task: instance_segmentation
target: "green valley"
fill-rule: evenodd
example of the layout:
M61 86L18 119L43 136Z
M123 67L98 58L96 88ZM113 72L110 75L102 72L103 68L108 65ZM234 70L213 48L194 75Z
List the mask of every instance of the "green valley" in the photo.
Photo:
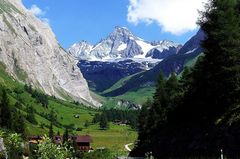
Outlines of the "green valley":
M27 120L25 121L26 129L25 135L29 137L33 135L41 135L48 134L50 122L50 114L52 110L56 119L53 126L55 135L59 132L62 135L67 127L71 134L86 135L91 135L93 139L93 143L92 145L94 149L101 147L107 148L111 150L118 151L123 154L127 153L123 145L130 143L134 143L137 137L137 133L132 129L128 126L115 125L111 123L109 129L105 130L101 130L98 123L95 124L91 123L95 114L100 114L101 110L90 107L85 106L73 101L71 102L61 100L51 96L47 96L48 104L46 108L39 102L28 92L23 84L18 82L10 77L5 71L5 66L1 62L0 69L0 84L7 88L7 92L9 99L10 105L17 108L22 114L27 115L27 109L30 105L34 111L34 116L36 120L37 124L33 124ZM89 122L89 126L87 127L84 126L85 122ZM42 91L38 91L39 93Z

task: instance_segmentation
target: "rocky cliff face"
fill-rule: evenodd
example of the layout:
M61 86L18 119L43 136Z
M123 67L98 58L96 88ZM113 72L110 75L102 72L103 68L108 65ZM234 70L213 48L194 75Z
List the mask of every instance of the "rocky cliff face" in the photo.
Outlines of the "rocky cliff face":
M99 106L99 103L92 99L90 95L87 83L76 65L77 63L72 56L66 53L64 49L61 48L49 26L36 18L23 6L20 0L0 0L0 61L7 66L7 72L17 80L33 85L33 86L42 90L48 94L64 99L65 96L71 96L72 98L81 102Z

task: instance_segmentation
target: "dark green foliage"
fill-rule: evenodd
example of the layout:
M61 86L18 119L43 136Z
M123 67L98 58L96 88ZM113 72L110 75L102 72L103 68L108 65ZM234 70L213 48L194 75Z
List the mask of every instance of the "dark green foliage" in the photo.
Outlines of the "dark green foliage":
M30 84L29 87L26 83L24 86L24 88L28 93L32 94L33 92L32 86Z
M210 0L206 8L206 12L203 12L199 23L206 36L202 44L204 55L200 57L192 70L185 68L179 83L174 74L166 81L160 75L153 103L148 102L142 109L140 113L146 116L145 121L144 118L139 117L139 140L136 148L131 153L132 156L143 156L148 152L152 152L156 158L187 158L191 157L198 158L201 156L204 158L214 157L218 159L220 150L223 149L226 156L230 158L238 158L240 150L240 134L239 136L240 129L239 125L240 121L236 116L239 116L240 96L240 5L240 1L234 0Z
M18 101L17 101L14 106L15 108L22 109L22 104Z
M203 13L203 17L200 21L200 25L208 38L202 43L202 48L203 46L205 56L197 68L195 68L193 75L193 80L192 85L195 89L189 92L189 96L194 98L192 100L197 100L199 104L198 107L204 106L199 114L201 114L204 116L218 117L232 106L238 103L239 105L239 99L240 89L238 89L240 85L239 76L240 78L240 70L239 66L240 62L240 55L239 51L240 41L240 16L237 6L240 2L236 0L212 0L207 8L207 12Z
M43 94L44 93L39 93L39 92L35 90L32 94L32 97L36 99L37 101L38 102L42 104L42 106L46 107L47 109L48 105L48 99L47 95Z
M46 94L38 92L37 90L33 90L31 85L29 85L29 86L25 84L24 87L25 90L32 95L32 97L36 99L37 102L42 104L42 106L47 108L48 106L48 96Z
M0 102L0 123L1 127L9 129L13 128L12 127L12 119L11 108L10 108L8 96L6 90L3 88L1 88L1 92L0 93L1 93Z
M12 118L12 130L16 132L17 133L22 134L23 137L25 137L25 119L23 115L20 113L22 112L20 112L15 109L14 110L13 114L14 118Z
M34 116L35 111L33 107L32 106L28 106L26 110L27 114L26 119L31 123L36 125L37 123L36 119L35 118L35 114Z
M84 124L84 127L87 128L88 128L90 124L88 120L86 120Z
M49 134L48 134L50 139L52 139L53 141L54 136L53 127L53 123L51 121L49 128Z
M109 128L108 120L106 114L104 113L101 114L99 125L101 130L102 129L105 130Z
M105 114L109 122L115 122L116 120L121 122L123 123L131 126L131 128L136 129L137 127L137 119L139 111L137 110L129 110L113 109L103 109L101 114ZM92 123L96 123L100 122L101 118L102 115L100 114L95 114L93 119Z
M145 104L144 103L139 114L138 119L138 128L139 136L145 136L145 134L149 128L147 126L147 121L146 123L148 116L149 118L149 109L152 105L153 104L151 100L149 98Z
M47 119L53 123L54 125L58 125L57 118L57 114L58 113L54 112L53 108L48 115L47 118Z
M93 124L98 123L100 120L100 114L96 113L94 116L93 120L92 121Z
M185 67L182 73L182 75L180 81L179 80L180 85L180 89L182 89L182 92L187 92L185 91L189 90L189 88L191 80L191 71L189 67Z
M65 129L65 131L63 135L63 143L64 143L68 142L69 134L68 129Z
M21 112L16 109L21 107L21 104L18 102L16 102L15 107L13 107L10 105L8 95L6 89L3 87L1 87L0 90L0 95L1 93L0 100L0 127L22 134L23 138L25 135L25 119ZM22 93L20 89L15 89L15 93L16 92Z

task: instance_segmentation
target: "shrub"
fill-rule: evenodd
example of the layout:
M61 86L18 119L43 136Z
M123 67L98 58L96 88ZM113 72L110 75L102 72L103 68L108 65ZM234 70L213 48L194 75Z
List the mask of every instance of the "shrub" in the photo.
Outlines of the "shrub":
M45 136L43 140L44 141L40 143L38 147L37 153L38 159L65 159L69 157L70 157L70 150L65 147L61 146L56 146L58 145L53 144L51 139Z

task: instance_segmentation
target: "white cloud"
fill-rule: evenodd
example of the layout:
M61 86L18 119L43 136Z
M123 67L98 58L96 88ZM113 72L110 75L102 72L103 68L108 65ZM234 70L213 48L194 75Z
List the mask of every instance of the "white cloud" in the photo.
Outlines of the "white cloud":
M28 9L31 13L37 17L44 23L47 25L50 25L50 20L49 19L45 17L46 13L47 12L43 10L36 5L34 5L36 4L32 5L30 9Z
M36 16L43 16L47 13L41 9L36 5L34 3L34 6L33 4L29 10L30 12Z
M130 4L128 7L128 12L127 19L128 17L128 22L132 23L136 25L141 22L148 24L155 22L161 27L164 32L169 32L173 34L178 35L191 31L197 28L197 24L196 23L199 16L198 11L199 10L203 10L204 3L208 1L206 0L129 0Z

